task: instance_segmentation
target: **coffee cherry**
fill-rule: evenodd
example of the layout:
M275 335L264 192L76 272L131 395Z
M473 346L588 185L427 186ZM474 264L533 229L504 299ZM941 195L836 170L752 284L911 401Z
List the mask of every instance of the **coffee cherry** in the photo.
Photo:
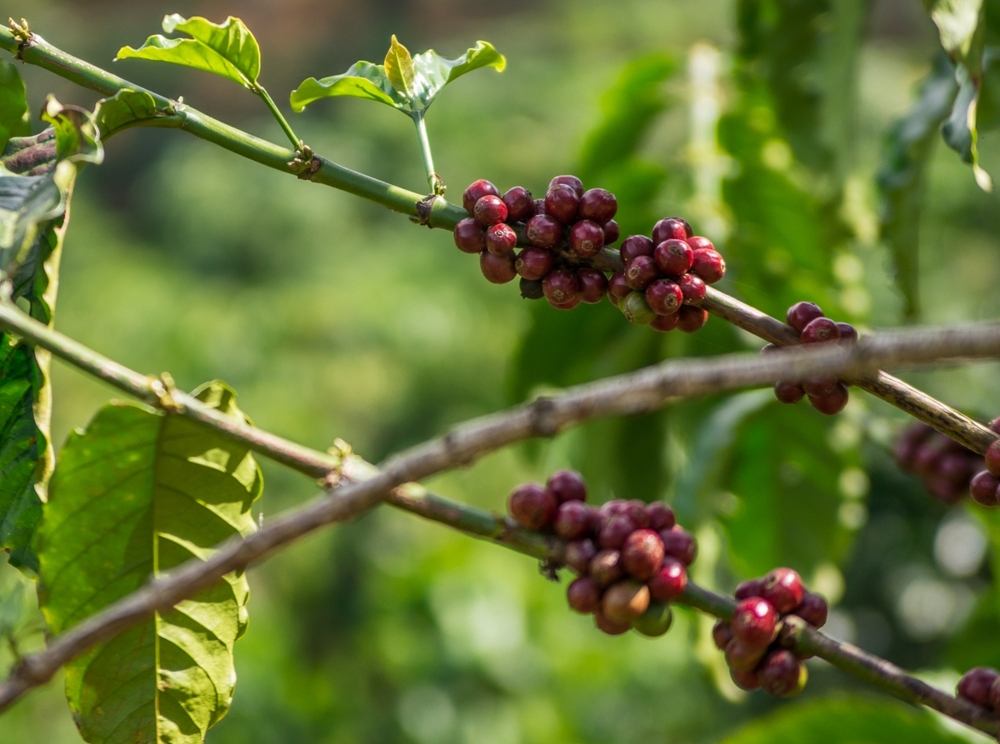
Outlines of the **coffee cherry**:
M975 475L971 481L970 486L970 492L973 499L978 503L984 506L997 506L1000 501L998 490L1000 487L1000 479L990 473L984 470Z
M651 329L661 332L668 332L674 330L678 326L680 318L679 312L671 315L657 315L650 324Z
M534 211L534 215L545 214L544 202L543 198L533 199Z
M659 534L664 545L664 551L667 556L671 556L677 559L686 566L692 565L697 553L697 543L691 534L676 524L674 527L668 530L661 530Z
M639 291L631 291L627 297L621 300L619 306L628 321L638 325L648 325L657 317L647 303L643 292Z
M796 330L801 333L808 324L813 320L823 317L823 312L817 304L802 301L797 303L789 308L786 315L786 322Z
M693 252L691 271L703 279L706 284L713 284L718 282L725 276L726 266L723 256L713 249L698 249Z
M643 636L654 638L664 635L671 627L673 618L672 611L667 603L651 602L645 612L633 623L632 627Z
M562 242L564 235L564 228L557 220L546 214L537 214L526 223L526 237L532 245L540 248L549 249L556 247Z
M751 597L740 602L737 606L731 621L731 626L736 638L751 648L763 649L773 641L777 634L778 616L773 605L769 602L760 597Z
M604 245L609 246L614 244L619 238L621 233L619 224L614 219L608 221L603 225L604 239Z
M608 291L608 279L604 273L595 269L583 268L576 271L580 289L579 296L582 301L589 304L595 304L600 303Z
M684 274L692 267L694 254L688 243L682 240L671 239L659 243L654 250L654 260L662 273L671 276L680 276Z
M991 422L988 427L995 433L1000 434L1000 417L998 417Z
M508 500L508 509L513 518L523 527L532 530L539 530L551 524L556 515L558 503L555 497L548 489L537 483L530 483L520 486L511 493Z
M721 619L718 619L713 627L712 634L713 641L715 645L719 650L724 651L729 643L734 637L728 622Z
M781 697L789 697L800 693L805 686L808 678L808 673L805 667L792 652L785 648L769 653L765 658L761 667L757 672L762 688L770 694Z
M849 393L847 387L842 383L838 382L836 387L833 392L825 396L819 397L809 396L809 401L813 408L826 415L834 415L842 411L847 405L849 398Z
M814 397L822 397L833 393L837 386L839 380L835 377L825 377L823 378L814 378L803 382L802 386L807 395Z
M547 192L545 199L545 205L546 213L564 224L570 224L576 219L579 205L579 198L577 194L571 187L563 185L556 185Z
M547 299L554 304L564 304L574 299L579 291L579 284L575 272L567 269L559 269L549 273L543 280L543 290Z
M988 706L995 711L1000 710L1000 682L994 680L989 689L988 702Z
M548 190L552 190L556 186L562 185L570 187L576 194L578 198L582 196L584 192L584 187L582 182L578 177L571 175L561 175L553 178L549 183Z
M1000 477L1000 440L995 440L988 448L985 454L985 463L989 472L995 476Z
M683 292L678 284L668 279L658 279L649 284L645 291L645 298L650 308L658 315L665 316L677 313L683 302Z
M924 483L925 487L932 496L948 504L956 503L965 495L968 490L968 483L955 483L942 478L938 475L934 475Z
M568 301L561 303L557 303L550 299L546 298L550 306L558 310L566 311L571 310L578 306L581 301L579 295L571 297Z
M799 402L806 394L802 384L788 381L779 381L774 386L775 397L781 402L787 404L793 404Z
M990 687L1000 676L995 669L984 667L976 667L966 672L961 678L956 687L957 695L981 706L987 706L989 702Z
M581 501L568 501L559 505L553 526L557 535L566 540L580 540L588 535L591 524L590 509Z
M550 251L539 248L530 247L524 249L518 255L515 262L515 270L522 278L530 280L541 280L552 271L555 264L555 255Z
M761 594L759 596L771 603L778 613L785 614L793 611L801 602L804 596L804 589L799 575L794 570L787 568L775 568L765 576Z
M684 565L679 561L671 557L666 557L656 572L647 582L651 596L654 600L664 602L672 601L682 594L687 584L687 572Z
M544 296L542 284L541 280L533 280L522 278L519 281L519 287L521 295L523 299L536 300L540 299ZM517 270L517 263L515 263L515 270Z
M611 192L601 188L595 188L585 191L580 197L578 215L581 220L592 220L602 225L613 219L617 211L618 206L616 198Z
M730 675L732 680L736 686L745 691L753 691L759 689L761 685L757 672L753 669L740 671L730 668Z
M500 194L496 186L488 180L481 179L474 182L467 188L463 194L463 206L470 215L474 215L474 208L479 199L487 195L499 197Z
M668 239L674 239L685 240L692 235L690 227L686 221L679 218L666 218L657 222L654 226L652 234L652 238L655 244L659 244Z
M625 569L631 576L640 581L645 581L651 578L656 574L664 560L664 552L662 540L655 531L648 529L637 529L627 536L621 548L622 560Z
M570 230L569 244L572 251L582 257L591 257L600 252L604 244L604 233L602 227L595 222L588 220L582 220L575 223Z
M838 322L837 325L840 332L840 342L846 344L855 343L859 337L857 330L853 325L843 322Z
M937 467L937 476L950 483L964 486L968 483L974 473L975 461L963 454L957 453L947 453L942 456Z
M508 210L508 221L515 222L525 221L535 214L534 200L530 191L520 186L515 186L507 191L502 198Z
M820 628L826 623L828 615L828 606L826 600L820 596L807 591L805 591L802 600L797 608L793 612L809 624L816 628Z
M744 581L738 584L734 592L735 599L742 600L752 597L761 597L764 583L764 578L756 578Z
M620 253L623 263L627 264L639 255L652 256L656 245L648 237L640 235L635 235L627 238L623 242L620 248Z
M602 598L601 609L605 617L615 623L630 625L644 613L649 606L650 598L649 590L645 585L635 581L625 580L614 584L607 589Z
M462 251L468 253L479 253L486 249L485 232L482 226L472 218L466 218L457 223L454 233L454 240L457 247Z
M627 284L634 290L644 290L655 280L661 276L653 258L649 256L640 255L631 260L626 266L624 274Z
M676 519L674 511L672 508L660 501L656 501L646 505L645 510L647 515L649 528L658 531L672 528L676 523Z
M474 215L477 222L486 227L506 221L508 215L507 208L503 201L499 196L488 195L480 198L475 204L474 211Z
M498 255L505 255L513 251L517 243L517 235L513 229L508 225L504 223L501 223L490 226L486 231L486 247L489 252Z
M683 305L678 313L678 327L682 332L691 333L695 332L701 328L707 323L708 317L708 312L701 308L690 305Z
M926 424L920 422L911 425L903 432L896 444L894 451L894 456L899 467L905 470L913 469L914 460L918 451L928 438L934 434L934 430Z
M820 317L809 322L801 332L801 340L803 344L820 343L830 341L837 341L840 337L840 330L836 323L828 318Z
M605 587L617 582L624 574L619 550L607 549L598 552L590 563L589 573L600 586Z
M598 544L605 549L621 549L627 537L637 529L637 524L626 514L616 514L605 519L598 534Z
M646 503L639 499L633 499L626 501L622 513L631 518L636 525L636 529L644 529L649 527L649 518L646 509Z
M481 272L488 281L495 284L503 284L512 281L516 276L515 263L513 254L497 255L484 250L480 255L480 264Z
M590 573L590 563L597 554L597 550L592 540L588 539L571 541L567 544L565 552L565 561L568 566L580 575L584 575Z
M701 236L692 236L685 239L686 241L693 251L704 250L715 250L715 246L708 238Z
M609 293L613 296L619 299L625 298L632 290L628 285L626 281L623 273L614 273L609 279Z
M602 593L600 588L590 576L583 576L573 581L567 588L567 597L570 608L582 614L589 614L595 612L600 606Z
M599 514L603 520L619 514L625 514L628 509L628 501L621 499L612 499L601 505L599 509Z
M572 470L564 469L553 472L547 481L546 486L556 497L560 503L570 501L586 502L587 494L587 489L585 480L579 472Z
M766 645L762 647L748 645L735 635L725 649L726 661L732 671L741 672L748 672L754 669L762 659L766 651Z
M630 629L630 625L618 623L614 622L605 616L602 610L598 609L594 614L596 626L603 632L612 636L624 634Z
M681 289L683 294L685 304L692 305L696 305L701 302L705 298L707 290L705 283L700 277L690 273L679 277L677 282Z

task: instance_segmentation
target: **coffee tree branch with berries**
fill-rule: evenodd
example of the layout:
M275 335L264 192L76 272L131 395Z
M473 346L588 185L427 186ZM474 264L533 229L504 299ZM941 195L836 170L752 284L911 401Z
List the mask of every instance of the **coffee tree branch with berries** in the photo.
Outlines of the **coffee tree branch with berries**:
M273 144L69 55L35 34L24 20L0 31L0 46L21 62L48 70L103 96L91 110L45 101L43 132L30 134L23 83L12 63L1 66L0 131L6 145L0 156L0 326L4 334L0 381L5 426L0 433L0 545L12 563L36 580L48 636L45 648L19 657L0 687L0 714L66 667L66 696L81 734L87 742L202 741L233 701L235 643L246 631L248 584L245 569L319 529L354 519L383 503L536 558L547 579L565 579L568 609L592 617L597 632L658 638L671 630L677 605L717 618L710 635L738 688L788 698L807 687L807 660L816 657L907 703L923 705L993 737L1000 735L1000 673L982 666L968 670L952 696L864 650L821 632L831 608L792 568L781 566L741 582L728 597L694 582L699 542L668 503L597 493L576 470L557 469L542 483L525 483L508 494L504 516L429 493L418 481L468 465L485 454L528 439L551 438L587 421L654 413L687 401L769 384L783 405L808 400L813 415L838 416L848 407L850 386L862 389L917 420L895 443L898 467L918 474L932 496L952 505L968 494L982 507L1000 506L1000 420L980 422L884 370L1000 356L1000 323L984 323L859 334L854 325L832 319L807 297L789 306L784 323L713 286L727 279L727 254L680 216L663 216L641 233L622 235L618 200L612 191L573 175L556 175L539 198L523 185L503 190L483 178L463 191L460 207L445 200L445 181L435 168L425 121L428 107L447 84L481 67L503 70L507 60L482 40L461 57L448 60L431 51L413 56L394 36L383 64L358 62L343 74L304 81L289 97L295 112L329 96L363 97L406 112L414 122L430 194L415 193L335 164L300 139L260 81L260 48L244 22L231 17L221 24L173 15L163 20L167 36L153 35L140 48L123 47L117 59L137 58L192 67L228 78L262 99L293 147ZM584 304L651 332L692 334L725 322L767 342L758 352L668 360L541 395L513 408L455 426L445 434L370 465L340 439L325 453L257 428L236 405L234 390L217 380L185 394L168 374L146 376L54 330L55 292L74 179L85 164L100 165L107 141L131 127L178 128L262 165L350 193L407 215L417 224L452 231L457 250L477 257L483 278L496 285L517 283L521 298L546 302L545 312L581 312ZM49 440L51 356L137 399L142 405L110 403L55 454ZM251 511L264 486L255 454L315 479L323 491L306 504L256 524ZM979 184L990 182L979 156L973 115L971 160Z

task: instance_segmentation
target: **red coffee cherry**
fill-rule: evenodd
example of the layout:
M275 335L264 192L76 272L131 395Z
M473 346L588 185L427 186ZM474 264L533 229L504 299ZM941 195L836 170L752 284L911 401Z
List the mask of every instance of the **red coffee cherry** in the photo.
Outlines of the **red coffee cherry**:
M566 564L580 575L588 574L590 570L590 565L592 561L597 554L597 550L592 540L587 539L570 542L566 545L565 558Z
M621 548L622 560L625 569L631 576L640 581L645 581L651 578L656 574L664 560L664 550L662 540L655 531L648 529L637 529L626 538Z
M677 282L681 289L683 294L685 304L696 305L701 302L705 298L707 290L704 281L699 277L693 274L688 273L678 278Z
M628 295L632 290L628 285L623 273L614 273L609 279L609 293L618 299L622 299Z
M829 395L835 391L839 380L835 377L825 377L823 378L814 378L803 382L802 385L805 393L813 397L821 397Z
M658 279L649 284L645 291L645 298L650 308L658 315L664 316L676 314L682 305L684 298L681 287L675 282L668 279Z
M594 612L600 607L602 594L601 589L591 577L583 576L573 581L567 588L567 597L570 608L582 614L589 614Z
M786 322L796 330L801 333L812 320L823 317L823 311L816 304L809 302L799 302L789 308L786 315Z
M731 621L731 626L735 636L749 648L764 649L774 640L777 634L778 615L773 605L769 602L760 597L751 597L740 602L737 606Z
M715 250L715 246L708 238L700 236L692 236L686 239L686 241L693 251L704 250Z
M510 495L508 501L508 509L512 517L522 526L531 530L540 530L552 523L556 515L558 503L555 497L548 489L537 483L529 483L518 487Z
M621 549L626 539L637 527L634 521L626 514L617 514L606 518L600 528L598 542L601 548L608 549Z
M1000 434L1000 417L998 417L990 423L988 427L995 433Z
M734 683L741 689L748 691L753 691L759 689L761 685L757 672L753 669L740 671L730 668L730 676Z
M613 219L607 222L603 225L604 239L604 245L607 246L613 245L619 238L621 233L619 224Z
M576 298L579 288L579 284L575 272L567 269L556 269L543 278L543 290L547 299L554 304L565 304Z
M601 609L605 617L615 623L619 624L630 625L644 613L649 606L650 598L649 590L645 585L635 581L625 580L614 584L607 589L602 598Z
M784 614L791 612L802 602L804 595L804 588L799 575L794 570L787 568L775 568L765 576L760 596L771 603L779 613Z
M678 327L682 332L691 333L695 332L701 328L707 323L708 317L708 312L701 308L691 305L683 305L678 313L679 318Z
M662 636L669 630L672 624L673 617L671 609L666 603L650 602L649 607L640 617L633 622L632 627L642 635L651 638Z
M626 266L624 274L628 286L633 290L642 291L661 275L653 258L649 256L640 255L631 260Z
M637 529L649 528L649 520L646 508L646 503L639 499L631 499L626 502L622 512L633 520Z
M620 253L623 263L627 264L636 257L641 255L652 256L656 245L648 237L640 235L635 235L627 238L623 242L620 248Z
M581 301L590 304L596 304L600 302L608 292L608 279L604 273L594 269L582 268L577 270L577 276L580 287L580 292L579 294Z
M730 642L734 637L728 622L720 619L714 624L712 632L713 642L719 650L724 651Z
M484 250L480 255L480 264L481 272L488 281L495 284L503 284L511 281L517 276L513 254L497 255Z
M733 671L746 672L753 670L761 660L766 650L766 646L760 647L748 645L735 635L725 649L726 662Z
M617 582L624 574L620 553L618 550L607 549L599 551L591 561L589 570L590 574L600 586L605 587Z
M598 609L594 614L595 620L595 625L603 632L612 636L624 634L629 630L631 626L627 624L622 624L614 622L605 616L602 610Z
M997 506L1000 501L1000 494L997 493L1000 488L1000 479L990 473L984 470L975 475L970 484L970 492L973 499L978 503L984 506Z
M515 270L521 277L531 280L542 280L547 274L551 272L555 264L555 255L550 251L540 248L530 247L524 249L518 255L515 262Z
M485 237L486 249L491 253L498 255L505 255L513 251L517 243L517 234L510 226L504 223L498 223L487 228Z
M623 499L613 499L606 502L599 507L599 515L603 518L608 518L620 514L625 514L628 509L628 502Z
M475 205L480 198L489 195L499 197L500 193L495 185L486 179L481 179L474 182L467 188L463 194L463 206L470 215L473 215Z
M988 706L995 711L1000 710L1000 681L994 680L993 684L990 686L988 698Z
M526 237L532 245L540 248L549 249L556 247L562 242L564 235L564 226L552 217L546 214L537 214L526 223Z
M545 197L545 205L546 213L564 224L570 224L576 219L579 205L579 198L577 194L571 187L563 185L557 185L550 188Z
M666 275L678 277L684 274L691 268L693 263L694 253L688 243L682 240L670 239L658 244L654 250L653 256L656 263L661 272Z
M660 501L654 501L645 506L645 510L647 515L649 528L658 531L672 528L676 523L676 519L674 511L672 508Z
M581 501L566 501L559 506L553 525L556 534L567 540L578 540L586 537L589 532L591 524L590 509Z
M570 250L582 257L591 257L600 252L604 244L604 232L601 226L595 222L588 220L582 220L575 223L570 230L569 239Z
M793 404L799 402L806 394L803 385L799 383L787 381L780 381L775 384L774 389L775 397L781 402L787 404Z
M657 222L654 226L652 236L654 244L658 244L669 239L674 239L685 240L692 236L690 226L685 220L678 218L666 218Z
M573 501L586 501L587 495L586 483L582 475L575 470L562 469L552 473L546 483L547 487L556 497L560 502Z
M706 284L715 284L725 276L726 266L724 259L717 251L710 249L696 249L693 254L691 271L703 279ZM692 241L697 239L692 237Z
M828 318L822 317L810 321L801 332L801 340L803 344L820 343L831 341L837 341L840 337L840 330L836 323Z
M756 578L744 581L737 585L734 594L734 598L738 600L744 600L753 597L761 597L764 583L764 578Z
M853 325L843 322L838 322L837 325L840 331L840 342L846 344L853 343L857 341L859 337L858 332Z
M904 430L895 447L894 454L896 461L900 468L907 470L913 469L916 453L927 439L931 437L934 431L931 427L920 422L911 425Z
M793 612L814 627L819 628L826 624L828 613L828 606L826 600L820 596L806 591L800 604Z
M968 484L975 471L975 460L964 454L956 453L947 453L942 456L937 468L937 475L947 482L964 486Z
M659 534L664 545L664 551L666 555L676 558L686 566L692 565L697 553L697 543L691 534L679 526L675 526L668 530L661 530Z
M578 213L579 219L586 220L592 220L602 225L613 219L617 211L617 200L611 192L600 188L593 188L584 192L580 197Z
M989 702L990 688L995 681L1000 678L1000 674L995 669L984 667L976 667L966 672L956 686L957 695L981 706L987 706Z
M533 199L534 211L534 215L545 214L544 202L544 198Z
M651 596L655 601L666 602L672 601L682 594L687 584L687 574L685 566L679 561L671 557L666 557L656 572L647 582Z
M789 697L800 693L805 687L808 677L807 669L790 650L783 649L769 653L765 658L761 667L757 672L762 688L770 694L781 697Z
M584 192L584 187L582 182L578 177L571 175L561 175L553 178L549 183L548 190L552 190L556 186L562 185L570 187L576 194L578 198L582 196Z
M995 440L988 448L985 454L985 463L988 471L995 476L1000 477L1000 440Z
M507 208L503 201L499 196L488 195L481 197L475 204L474 211L474 216L477 222L486 227L503 222L507 219Z
M813 408L826 415L834 415L842 411L847 405L849 398L849 393L847 387L842 383L838 382L836 387L833 392L825 396L819 397L809 396L809 401Z
M515 186L507 191L502 198L508 210L508 221L513 222L524 221L535 215L534 201L530 191L520 186Z
M454 233L454 240L457 247L464 252L477 254L486 249L485 232L482 226L472 218L466 218L457 223Z
M658 315L650 322L650 328L660 332L668 332L676 329L679 323L680 317L679 313L675 313L671 315Z
M548 298L546 298L550 306L558 310L568 311L573 309L579 305L581 301L579 295L575 295L567 301L562 303L558 303ZM543 292L544 290L544 284L543 286Z

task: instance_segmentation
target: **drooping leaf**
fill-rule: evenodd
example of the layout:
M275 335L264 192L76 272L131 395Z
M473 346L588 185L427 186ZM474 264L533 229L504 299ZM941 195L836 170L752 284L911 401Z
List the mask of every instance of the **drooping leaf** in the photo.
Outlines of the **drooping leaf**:
M26 100L26 92L24 84L14 64L4 60L0 60L0 153L4 150L9 139L13 137L21 137L30 135L29 110Z
M938 28L941 45L952 58L974 72L978 72L985 28L983 22L985 6L983 0L924 0L931 18Z
M207 71L230 79L253 91L257 90L257 82L260 72L260 52L258 44L254 36L240 19L230 16L222 24L215 24L202 17L185 18L177 14L170 14L163 19L163 29L168 35L177 31L188 34L191 38L167 38L161 35L151 35L140 48L124 47L119 50L116 59L134 58L168 62Z
M409 50L399 42L394 34L391 38L390 48L386 55L384 62L384 68L386 76L396 91L406 99L413 99L415 92L415 72L413 60Z
M128 404L110 404L100 411L85 431L73 432L62 451L36 545L41 564L40 604L53 633L60 633L189 559L208 559L217 544L235 535L248 535L256 529L250 507L262 490L261 473L247 447L189 420ZM66 693L83 738L93 744L195 744L228 712L234 689L233 644L246 631L248 588L245 574L229 575L218 584L95 647L69 664L66 671ZM199 398L234 417L241 418L232 389L216 381L195 392Z
M126 88L121 90L112 97L103 99L95 106L94 117L103 141L114 134L138 123L158 116L155 99L149 93Z
M920 217L923 201L926 174L931 152L941 124L949 114L958 89L955 80L953 67L945 56L940 55L933 70L921 83L916 101L910 111L893 125L885 139L883 162L877 177L882 197L880 224L882 238L888 243L894 260L896 282L905 300L904 313L910 319L918 314L918 255L920 231Z

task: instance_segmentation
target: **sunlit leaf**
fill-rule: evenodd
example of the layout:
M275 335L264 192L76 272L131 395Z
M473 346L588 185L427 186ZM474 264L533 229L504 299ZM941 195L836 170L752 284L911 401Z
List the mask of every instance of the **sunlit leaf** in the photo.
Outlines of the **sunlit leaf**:
M2 152L10 138L30 135L29 110L26 100L26 89L15 65L5 60L0 60L0 152Z
M399 42L394 34L391 38L391 44L384 61L384 68L386 76L397 92L406 99L413 99L415 92L415 73L413 60L408 49Z
M290 104L294 111L301 112L310 103L323 98L347 96L371 99L401 109L406 103L405 99L397 92L385 75L383 66L362 61L356 63L344 74L321 79L309 78L290 94Z
M73 432L62 450L36 545L41 565L40 603L52 633L60 633L189 559L208 559L217 544L235 535L248 535L256 529L250 506L263 489L260 472L248 449L195 422L132 405L114 403L103 408L84 431ZM234 692L233 644L246 631L248 587L245 575L229 575L209 589L87 651L66 667L66 693L82 736L91 744L196 743L227 713ZM214 382L197 392L199 398L236 418L242 418L231 388Z
M985 28L983 24L984 16L984 0L925 0L925 4L931 17L938 29L942 47L957 61L961 62L972 71L978 71Z
M116 59L134 58L168 62L207 71L233 80L252 90L256 90L260 69L260 51L257 41L241 19L230 16L222 24L215 24L202 17L185 18L177 14L165 16L162 29L169 34L177 31L187 34L192 38L168 38L161 35L153 35L138 49L126 46L119 50Z
M101 134L102 139L106 139L114 134L140 122L153 118L157 115L156 103L152 96L147 92L130 89L122 89L115 96L100 100L94 110L94 117Z

